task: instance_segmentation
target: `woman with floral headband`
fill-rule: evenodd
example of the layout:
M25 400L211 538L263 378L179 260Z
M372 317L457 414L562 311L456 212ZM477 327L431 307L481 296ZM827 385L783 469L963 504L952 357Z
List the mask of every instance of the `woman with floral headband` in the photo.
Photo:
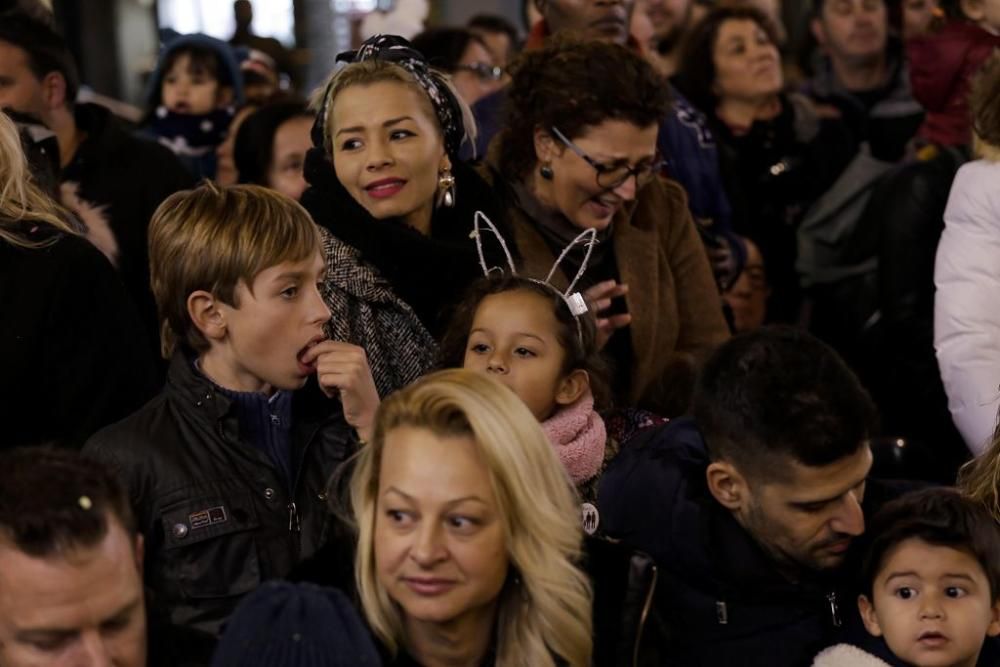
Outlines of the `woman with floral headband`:
M425 59L401 37L378 35L366 41L358 51L337 56L348 64L334 73L314 104L318 112L313 131L314 147L306 158L305 176L310 186L301 201L324 231L324 247L328 268L323 292L333 314L329 334L365 348L379 393L384 396L425 374L435 363L438 339L464 289L480 275L476 246L471 236L475 211L481 210L502 225L502 217L491 190L476 173L457 159L459 147L476 132L469 112L445 76L429 67ZM487 244L486 251L496 265L503 257L497 244Z

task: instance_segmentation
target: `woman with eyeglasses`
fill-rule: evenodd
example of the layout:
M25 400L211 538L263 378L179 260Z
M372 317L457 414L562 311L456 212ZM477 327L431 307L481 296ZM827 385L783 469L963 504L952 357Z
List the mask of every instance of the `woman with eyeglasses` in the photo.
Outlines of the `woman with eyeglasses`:
M437 28L426 30L412 39L413 47L422 53L432 66L451 75L451 80L460 96L470 107L480 99L493 93L501 87L504 74L503 69L497 65L495 57L481 37L464 28Z
M584 229L596 229L599 238L581 285L597 314L604 351L614 367L613 394L620 405L643 407L671 417L686 410L697 362L729 335L707 257L687 207L685 193L679 185L661 178L662 160L656 149L658 126L669 105L667 86L647 62L621 45L558 38L544 48L524 53L513 67L506 126L491 145L484 170L506 201L525 275L544 278L563 248ZM564 289L583 261L583 248L569 252L551 282Z

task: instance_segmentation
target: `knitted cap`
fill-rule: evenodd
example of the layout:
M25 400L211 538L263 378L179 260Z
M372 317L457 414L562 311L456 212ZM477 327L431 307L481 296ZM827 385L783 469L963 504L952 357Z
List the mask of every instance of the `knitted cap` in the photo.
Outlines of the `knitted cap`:
M381 662L368 630L346 596L338 590L306 584L293 584L286 582L268 582L243 600L230 620L212 661L212 667L377 667Z

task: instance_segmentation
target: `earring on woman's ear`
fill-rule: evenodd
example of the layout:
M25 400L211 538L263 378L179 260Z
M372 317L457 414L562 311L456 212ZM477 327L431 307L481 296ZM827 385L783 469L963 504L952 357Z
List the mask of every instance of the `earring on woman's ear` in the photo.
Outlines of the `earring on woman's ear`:
M446 168L439 176L438 186L440 193L438 200L438 205L450 208L454 206L456 197L455 188L455 179L450 170Z
M554 174L550 164L544 164L540 167L539 172L542 178L549 181L553 180Z

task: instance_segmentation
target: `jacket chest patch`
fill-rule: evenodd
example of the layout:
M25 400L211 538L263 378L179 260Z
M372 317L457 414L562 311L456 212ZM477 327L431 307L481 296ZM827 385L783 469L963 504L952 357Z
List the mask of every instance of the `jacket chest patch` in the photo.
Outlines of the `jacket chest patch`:
M188 521L191 529L197 529L219 524L226 523L229 519L227 511L224 506L217 506L189 514Z

